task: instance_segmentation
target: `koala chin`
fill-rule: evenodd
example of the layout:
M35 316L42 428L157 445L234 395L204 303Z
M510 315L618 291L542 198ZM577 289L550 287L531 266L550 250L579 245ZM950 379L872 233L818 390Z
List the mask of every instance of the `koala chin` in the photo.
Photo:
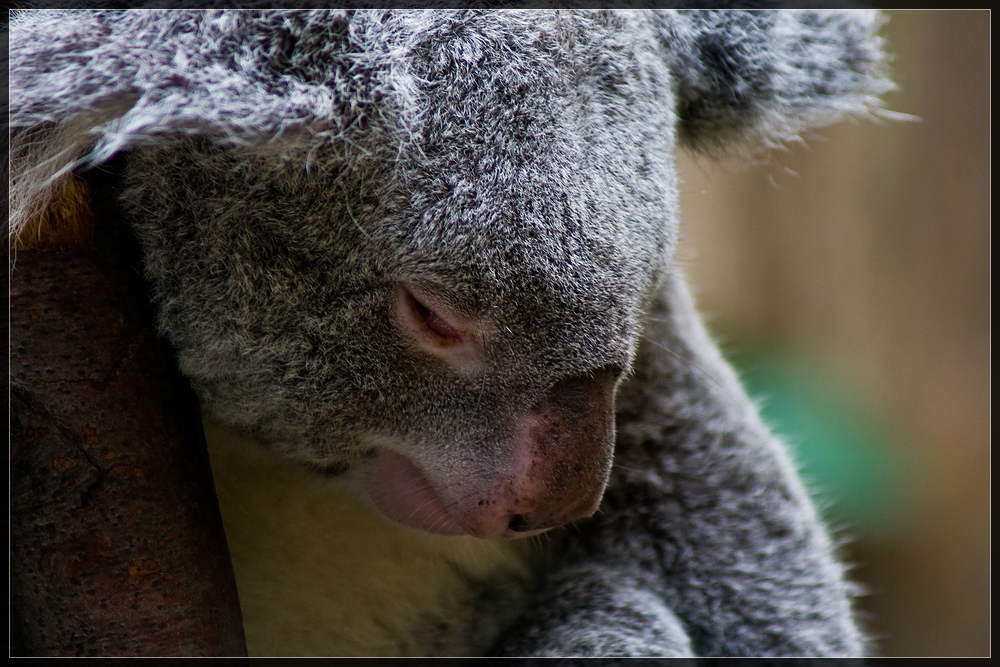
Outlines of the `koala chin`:
M680 222L674 154L679 147L711 156L751 155L850 114L872 114L888 89L878 13L851 11L50 11L19 12L10 24L13 234L50 199L65 175L111 161L123 165L115 198L139 244L159 328L200 402L251 655L798 656L859 655L866 647L851 610L852 588L782 443L770 433L701 323L673 257Z

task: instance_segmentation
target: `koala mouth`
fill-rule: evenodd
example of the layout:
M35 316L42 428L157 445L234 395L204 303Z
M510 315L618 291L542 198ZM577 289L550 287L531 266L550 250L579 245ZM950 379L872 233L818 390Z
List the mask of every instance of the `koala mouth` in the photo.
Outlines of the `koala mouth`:
M406 456L388 447L378 447L376 456L364 463L362 479L365 493L369 501L387 518L402 525L436 535L451 536L466 535L483 539L528 537L536 535L565 522L559 521L544 525L535 524L522 514L514 513L513 509L517 502L510 480L478 481L460 481L444 486L437 484Z
M366 464L365 487L372 502L386 517L403 525L430 533L442 535L463 535L467 532L452 516L431 482L408 458L393 451L383 450Z

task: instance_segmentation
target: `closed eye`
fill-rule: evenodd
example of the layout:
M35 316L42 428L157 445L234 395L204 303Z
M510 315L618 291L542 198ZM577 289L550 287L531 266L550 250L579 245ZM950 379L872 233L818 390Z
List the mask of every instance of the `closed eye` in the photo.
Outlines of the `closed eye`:
M460 344L463 338L461 333L444 318L420 300L404 287L403 292L406 306L413 311L413 320L421 323L427 334L438 338L441 345L451 345Z
M411 287L399 282L396 289L395 306L396 320L401 332L416 348L445 362L454 369L466 373L480 372L484 368L485 354L482 345L483 334L491 327L483 318L470 317L459 312L428 291Z

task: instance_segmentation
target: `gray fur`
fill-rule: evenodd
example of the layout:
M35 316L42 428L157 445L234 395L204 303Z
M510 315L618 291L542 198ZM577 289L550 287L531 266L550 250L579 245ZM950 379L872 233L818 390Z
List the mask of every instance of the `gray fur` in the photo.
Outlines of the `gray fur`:
M142 243L162 327L211 418L315 468L337 472L364 458L366 438L390 433L420 444L438 466L462 457L490 457L509 416L535 403L558 379L611 367L632 370L619 389L615 470L599 514L576 527L528 613L498 643L496 652L531 655L853 655L863 652L841 567L782 446L768 431L703 329L670 260L679 222L672 150L677 144L713 153L772 146L845 114L870 112L885 89L876 14L856 12L290 12L176 12L28 12L11 22L12 233L45 203L52 182L70 170L127 152L123 205ZM461 310L488 318L499 332L480 377L428 372L408 359L388 315L394 283L431 284Z

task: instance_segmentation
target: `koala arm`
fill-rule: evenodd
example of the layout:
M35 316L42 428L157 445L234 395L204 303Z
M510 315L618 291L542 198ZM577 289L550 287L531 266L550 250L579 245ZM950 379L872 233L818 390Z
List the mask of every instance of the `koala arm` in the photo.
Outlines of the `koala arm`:
M676 657L694 655L691 641L682 623L655 590L649 574L627 562L610 560L614 555L608 552L606 560L601 560L594 554L579 553L575 560L547 576L544 587L537 595L530 613L522 617L495 646L493 652L498 655L541 657L606 656L647 656Z
M828 538L782 444L763 425L756 410L699 321L681 277L673 275L652 306L632 376L620 390L615 468L598 515L570 531L567 557L559 571L549 576L532 611L496 645L499 653L527 655L693 655L706 656L861 655L865 641L854 624L850 604L851 591Z

